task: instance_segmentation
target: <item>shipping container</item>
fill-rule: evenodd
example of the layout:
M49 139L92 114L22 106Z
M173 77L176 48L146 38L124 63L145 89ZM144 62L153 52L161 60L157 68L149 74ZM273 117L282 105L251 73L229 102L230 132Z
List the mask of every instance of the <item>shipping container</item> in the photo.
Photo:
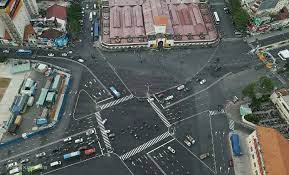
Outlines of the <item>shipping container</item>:
M40 126L45 125L49 124L48 123L47 119L45 118L37 118L36 121L36 125Z
M34 97L32 96L30 96L27 103L27 106L31 107L32 106L33 106L34 101Z

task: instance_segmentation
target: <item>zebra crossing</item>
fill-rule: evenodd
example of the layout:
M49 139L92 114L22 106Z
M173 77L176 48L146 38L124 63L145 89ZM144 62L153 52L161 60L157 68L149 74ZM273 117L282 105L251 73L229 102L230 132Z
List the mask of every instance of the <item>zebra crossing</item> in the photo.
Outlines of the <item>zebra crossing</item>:
M209 115L212 116L216 115L223 114L226 112L224 111L226 110L223 109L219 110L209 111Z
M102 119L100 115L100 112L97 112L95 113L98 124L99 127L102 135L102 137L104 141L105 147L106 147L108 151L112 151L113 150L111 145L107 134L106 131L105 127L104 127Z
M134 97L132 93L131 95L127 96L124 97L111 102L105 104L100 106L101 110L105 109L118 104L131 99Z
M170 133L168 132L166 132L156 137L141 145L122 155L119 157L123 160L125 160L146 149L149 147L150 147L155 144L165 139L170 136Z
M229 123L229 128L230 130L234 130L235 122L232 120L230 120Z
M166 126L166 127L170 127L171 126L170 122L169 122L161 111L155 104L152 100L148 99L147 100L150 104L154 110L158 115L163 122Z

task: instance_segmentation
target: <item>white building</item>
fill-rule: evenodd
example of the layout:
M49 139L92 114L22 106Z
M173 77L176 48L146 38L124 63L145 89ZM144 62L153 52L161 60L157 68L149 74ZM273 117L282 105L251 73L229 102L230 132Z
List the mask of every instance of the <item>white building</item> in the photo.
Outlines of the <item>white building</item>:
M273 102L280 114L282 118L284 118L287 123L289 123L289 91L286 89L279 89L281 90L276 90L270 97L271 101Z

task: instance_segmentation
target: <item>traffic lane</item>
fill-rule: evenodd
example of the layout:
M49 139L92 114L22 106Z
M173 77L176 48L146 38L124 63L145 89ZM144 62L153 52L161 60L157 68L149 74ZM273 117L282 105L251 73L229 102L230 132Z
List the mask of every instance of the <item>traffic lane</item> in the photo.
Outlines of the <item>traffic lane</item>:
M102 119L107 119L105 126L107 130L110 130L110 134L114 133L115 137L110 138L112 145L116 153L122 154L142 144L147 141L152 139L157 136L167 131L167 129L158 116L152 109L148 102L140 102L135 99L130 100L117 105L101 111Z
M158 175L163 173L157 167L154 163L148 156L147 154L144 154L140 156L135 156L125 161L125 162L128 166L131 171L135 174L140 175Z
M84 174L87 175L95 175L97 171L97 174L104 174L102 175L110 174L127 175L131 173L129 171L117 156L113 154L110 154L110 156L105 156L98 158L99 157L92 158L89 160L80 162L72 166L66 167L62 169L59 169L48 174L59 175L67 174L74 175Z
M152 152L148 153L151 157L151 159L155 161L162 169L166 174L213 174L205 164L203 163L193 154L186 149L176 141L173 141L169 143ZM175 150L175 153L172 153L168 148L169 146ZM206 158L209 159L211 158Z
M229 164L229 160L231 159L231 155L230 153L228 133L229 133L228 123L227 119L225 115L217 115L211 117L212 126L213 140L215 152L216 164L218 173L226 173L231 170L230 169Z

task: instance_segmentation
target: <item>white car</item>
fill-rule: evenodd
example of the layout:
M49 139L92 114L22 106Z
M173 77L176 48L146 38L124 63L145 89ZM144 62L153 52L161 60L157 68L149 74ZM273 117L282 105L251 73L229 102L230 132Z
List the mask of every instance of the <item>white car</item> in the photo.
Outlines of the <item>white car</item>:
M53 53L49 53L48 56L53 57L55 55Z
M172 153L175 154L175 150L170 146L169 145L167 149Z
M184 142L186 145L190 147L192 145L191 142L190 142L186 139L185 138Z
M82 59L78 59L78 62L83 63L85 61Z
M83 138L78 138L80 139L76 139L75 142L75 143L79 143L83 142Z
M46 153L45 152L41 152L41 153L36 154L36 158L40 158L46 155Z
M61 55L66 57L67 55L67 53L61 53L63 54Z
M27 158L22 160L19 162L22 164L29 162L29 159Z
M67 52L70 54L72 54L74 52L71 50Z
M195 139L193 139L193 137L189 135L186 135L186 138L193 144L195 144Z
M9 50L3 50L3 53L9 53Z
M72 140L72 138L70 137L68 137L63 140L64 142L68 142Z
M91 129L87 131L86 134L87 135L89 136L90 135L96 132L92 129Z
M206 79L204 79L200 81L200 83L201 85L205 83L206 83Z
M90 8L89 7L88 3L87 5L86 3L86 9Z

